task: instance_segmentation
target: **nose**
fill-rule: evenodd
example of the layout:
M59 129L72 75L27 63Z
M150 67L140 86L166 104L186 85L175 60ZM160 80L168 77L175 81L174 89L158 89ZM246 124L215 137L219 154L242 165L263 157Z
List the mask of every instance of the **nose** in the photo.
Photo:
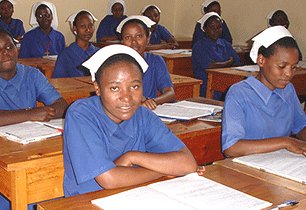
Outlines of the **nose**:
M290 67L288 68L284 71L285 76L289 78L292 78L294 75L295 70Z
M121 91L120 100L123 102L129 102L131 100L132 96L131 92L128 90L123 90Z

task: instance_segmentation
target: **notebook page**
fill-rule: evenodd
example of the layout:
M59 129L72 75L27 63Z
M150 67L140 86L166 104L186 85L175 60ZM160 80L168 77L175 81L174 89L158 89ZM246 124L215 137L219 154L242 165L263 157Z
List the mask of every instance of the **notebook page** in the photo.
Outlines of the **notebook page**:
M247 65L243 66L231 67L231 69L243 71L254 72L259 71L259 66L257 65Z
M175 106L179 106L188 108L199 109L208 110L212 113L214 112L218 112L223 110L223 108L224 107L215 105L200 103L188 101L183 100L175 103L166 103Z

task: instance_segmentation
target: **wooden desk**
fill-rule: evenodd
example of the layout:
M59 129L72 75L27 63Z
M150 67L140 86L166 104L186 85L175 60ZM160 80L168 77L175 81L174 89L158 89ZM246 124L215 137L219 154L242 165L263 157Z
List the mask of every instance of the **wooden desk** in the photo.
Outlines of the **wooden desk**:
M18 62L24 65L31 66L40 69L40 70L47 78L51 78L52 74L54 70L56 60L54 60L43 58L20 58L19 57Z
M206 96L208 98L213 98L214 92L215 91L226 92L229 88L232 85L246 78L251 75L256 76L258 72L251 72L235 70L230 68L222 68L218 69L207 69L206 71L208 75L207 89ZM291 81L294 86L298 96L305 96L306 94L306 69L298 69L295 74L295 75Z
M248 194L261 199L265 200L274 204L274 206L283 202L289 199L294 199L298 201L305 201L305 196L301 194L285 188L275 185L269 183L248 175L240 173L234 170L220 166L216 165L211 165L206 167L206 169L204 177L220 183ZM91 200L99 198L104 197L124 191L132 188L141 186L146 185L153 182L149 182L142 185L138 185L133 187L116 189L114 190L103 190L95 192L85 194L52 201L42 203L38 205L38 210L45 210L64 209L68 210L83 209L101 209L91 204ZM299 209L299 205L295 207L290 209ZM159 181L166 179L167 178L156 180Z
M177 48L182 49L191 49L192 47L192 38L188 37L178 37L180 38L176 38L177 41L179 45L179 47Z

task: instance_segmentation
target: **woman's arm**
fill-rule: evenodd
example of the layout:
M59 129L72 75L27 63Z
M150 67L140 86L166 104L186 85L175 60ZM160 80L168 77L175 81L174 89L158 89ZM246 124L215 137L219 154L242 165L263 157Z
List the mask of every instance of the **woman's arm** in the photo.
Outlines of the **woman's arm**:
M142 103L142 105L152 110L156 109L157 105L162 104L168 102L173 102L175 99L175 93L173 88L171 87L167 87L163 89L163 93L159 96L154 99L145 99Z

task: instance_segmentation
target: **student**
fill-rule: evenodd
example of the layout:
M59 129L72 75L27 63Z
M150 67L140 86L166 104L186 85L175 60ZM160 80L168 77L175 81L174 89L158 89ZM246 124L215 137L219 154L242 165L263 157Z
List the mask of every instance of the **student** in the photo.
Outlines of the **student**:
M14 11L14 7L13 5L17 3L13 0L0 0L0 28L7 30L9 32L10 32L14 39L20 41L25 32L23 25L23 23L21 20L12 18L12 15Z
M93 35L95 28L93 23L97 20L93 14L86 10L81 10L74 14L69 17L67 21L71 22L70 23L71 29L77 40L64 50L58 57L56 62L54 71L52 76L53 78L72 77L78 77L87 75L83 68L81 68L81 63L85 61L89 57L99 49L89 42Z
M222 124L222 149L226 156L239 156L257 153L262 153L275 151L281 149L286 149L292 152L306 155L306 116L301 107L294 88L290 81L294 75L298 61L299 55L298 45L288 30L282 26L275 26L267 29L262 32L253 39L254 43L250 53L250 58L259 65L260 71L256 77L251 76L244 80L232 86L228 92L226 98L224 108ZM292 137L293 133L297 137Z
M204 80L200 90L200 95L204 97L206 96L207 77L206 68L219 68L228 67L241 64L239 57L229 42L221 38L222 30L222 19L216 12L210 12L205 14L201 20L201 27L205 36L194 45L192 49L192 61L194 76L198 79ZM215 96L215 99L221 99L221 95L219 94Z
M268 27L272 26L276 26L279 25L283 26L287 29L289 28L289 24L290 24L287 14L282 10L272 10L267 16Z
M104 18L100 23L96 34L96 38L97 42L114 41L119 40L118 34L116 33L116 29L120 22L127 17L125 14L126 9L125 2L124 0L109 0L108 7L108 15L104 17Z
M172 82L165 62L161 56L150 53L145 51L150 39L150 27L156 23L145 16L130 16L121 22L117 28L117 32L121 33L122 43L123 44L130 47L137 51L145 60L149 66L148 70L144 73L143 80L144 87L143 94L144 96L142 102L144 106L153 110L160 104L167 102L171 102L175 100L175 95ZM158 92L162 93L158 97Z
M156 5L147 5L147 6L143 8L141 14L149 18L156 23L156 24L151 27L151 33L150 40L149 44L147 48L150 50L157 49L173 49L179 46L177 41L173 35L163 26L159 24L161 11Z
M27 32L24 36L21 45L19 55L20 58L29 58L33 57L33 58L46 56L51 55L57 55L64 50L65 46L65 40L63 34L56 30L58 24L56 10L55 5L49 2L37 2L32 7L30 23L35 28Z
M82 65L90 70L97 96L78 100L68 108L65 122L64 141L64 187L65 197L103 189L111 189L140 184L166 175L181 176L196 171L196 163L191 153L187 148L165 125L154 113L141 105L142 97L142 75L148 67L144 59L134 50L124 45L111 45L101 49Z
M221 6L219 2L215 0L207 0L203 2L201 11L204 15L207 13L212 12L216 12L221 18ZM203 17L197 22L193 35L192 42L192 46L200 39L202 39L205 35L202 30L201 25L201 20ZM228 27L223 18L222 20L222 33L221 38L225 39L227 41L231 44L232 44L232 37Z

